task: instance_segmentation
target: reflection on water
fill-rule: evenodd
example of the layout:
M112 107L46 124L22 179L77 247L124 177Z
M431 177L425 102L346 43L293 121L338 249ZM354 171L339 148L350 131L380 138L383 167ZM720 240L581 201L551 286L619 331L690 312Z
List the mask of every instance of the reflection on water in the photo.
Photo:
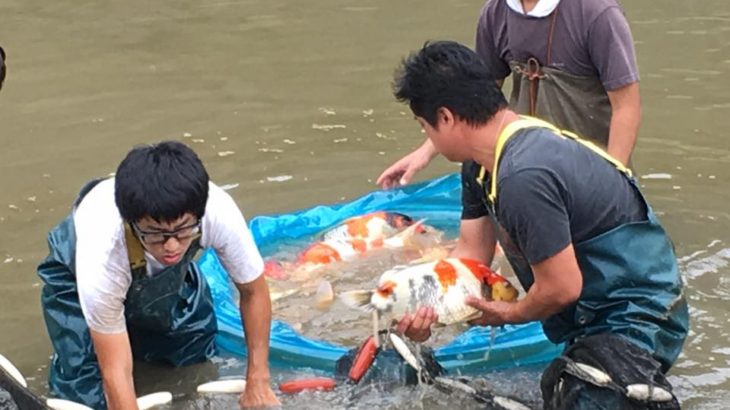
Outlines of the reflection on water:
M388 1L323 0L315 2L276 2L256 0L127 2L0 0L0 42L9 55L9 75L0 95L0 275L0 350L18 365L36 391L44 392L50 350L38 305L39 284L33 268L46 255L44 233L67 213L74 196L85 180L111 172L131 145L168 138L186 141L200 154L215 181L227 187L249 218L354 198L374 188L373 180L385 166L418 144L422 137L406 108L393 101L388 83L399 58L428 39L451 38L473 45L475 20L483 1L418 2L414 0ZM686 409L725 409L730 398L729 303L730 297L730 189L730 151L726 134L730 126L730 24L730 4L725 0L684 1L668 0L661 2L623 2L635 39L641 75L643 121L634 161L643 189L673 240L680 260L692 313L691 334L670 377ZM163 387L175 391L179 408L235 408L235 398L209 404L191 394L198 380L244 374L243 361L220 358L213 366L170 370L137 365L138 385L143 394ZM357 405L392 408L452 408L454 400L433 390L407 387L363 395ZM346 393L338 391L285 398L286 407L346 407ZM519 369L487 376L534 393L539 369L521 376ZM420 177L456 171L456 166L437 159ZM344 342L362 337L354 331L336 335ZM274 377L285 379L292 375L281 368ZM318 329L303 327L303 331L315 336Z
M730 298L730 281L727 273L730 262L730 249L727 242L714 240L701 249L681 258L680 263L688 284L688 293L692 323L691 329L683 352L673 371L670 380L677 389L678 394L685 399L683 405L687 408L692 408L696 405L702 408L726 408L730 393L727 388L730 381L730 332L728 325L730 321L730 312L726 309L716 309L721 306L725 306ZM712 395L698 396L697 391L715 391Z
M430 409L453 408L455 402L459 403L460 408L467 410L484 409L484 406L469 396L458 392L448 394L431 385L371 384L352 385L339 379L334 391L324 392L311 391L293 395L281 395L283 408L319 410L323 408L342 409L370 409L374 408L399 409ZM169 370L156 368L147 365L137 381L138 391L142 394L163 390L172 391L173 401L169 408L178 410L197 409L236 409L237 399L236 394L201 394L194 392L197 385L216 377L211 375L211 368L217 366L220 370L221 378L238 378L244 371L244 364L237 359L225 358L215 358L213 366L201 365L192 370L186 369L177 369L178 374L174 381L160 381L160 376L169 375ZM470 379L471 386L478 386L496 394L518 398L522 402L535 408L540 407L539 379L542 368L530 366L518 369L488 372L479 379ZM313 372L275 369L272 377L274 384L300 378L313 377L321 375Z

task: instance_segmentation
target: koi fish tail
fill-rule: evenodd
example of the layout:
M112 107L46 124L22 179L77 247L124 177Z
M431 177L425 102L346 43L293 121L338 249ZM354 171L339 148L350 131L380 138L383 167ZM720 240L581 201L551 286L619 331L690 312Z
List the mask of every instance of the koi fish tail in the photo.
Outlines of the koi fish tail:
M343 292L340 296L340 300L345 304L350 307L362 310L362 311L369 312L373 311L375 309L371 303L371 299L373 295L374 291L358 290L353 291Z

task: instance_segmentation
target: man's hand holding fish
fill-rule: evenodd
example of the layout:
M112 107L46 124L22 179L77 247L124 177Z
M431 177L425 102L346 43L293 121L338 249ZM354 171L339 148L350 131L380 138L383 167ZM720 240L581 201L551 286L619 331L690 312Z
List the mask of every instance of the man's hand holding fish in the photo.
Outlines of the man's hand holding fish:
M397 332L406 336L410 339L416 342L425 342L431 335L431 326L437 322L437 316L433 308L429 307L420 307L414 315L406 314L397 324L395 328Z
M513 312L516 304L502 301L488 301L478 298L468 297L466 300L466 304L482 312L481 316L468 322L470 325L487 326L499 326L510 323L509 318L511 312Z

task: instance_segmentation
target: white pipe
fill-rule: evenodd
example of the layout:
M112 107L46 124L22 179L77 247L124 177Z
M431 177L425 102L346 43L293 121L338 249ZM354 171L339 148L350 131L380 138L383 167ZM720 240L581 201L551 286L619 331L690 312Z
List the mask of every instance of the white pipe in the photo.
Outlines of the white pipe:
M156 406L163 405L172 402L172 394L169 392L157 392L143 396L142 396L137 399L137 405L140 410L147 410ZM89 407L79 403L67 400L51 398L46 401L47 406L54 410L94 410Z
M139 410L146 410L152 408L156 406L167 404L172 401L172 394L169 392L156 392L137 398L137 403Z
M89 407L82 404L67 400L50 398L52 399L47 399L46 404L49 407L54 410L94 410Z
M20 384L27 389L27 383L24 377L20 371L6 358L0 354L0 366L16 380Z
M404 341L398 336L394 333L390 333L390 339L392 344L395 349L408 364L416 370L420 372L421 367L417 359L413 353Z
M197 387L197 392L202 393L241 393L245 391L246 381L243 379L233 379L231 380L220 380L206 383L202 384Z

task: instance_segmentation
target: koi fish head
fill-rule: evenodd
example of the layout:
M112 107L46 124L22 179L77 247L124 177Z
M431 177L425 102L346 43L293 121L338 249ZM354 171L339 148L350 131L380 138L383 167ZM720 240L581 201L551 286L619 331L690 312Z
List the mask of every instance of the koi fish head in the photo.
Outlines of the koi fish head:
M495 272L485 265L477 261L464 258L460 258L461 263L468 267L471 272L475 276L486 285L486 296L495 301L514 301L518 298L519 293L506 278Z
M384 246L387 248L403 248L405 247L419 249L426 249L436 247L441 243L442 236L442 232L432 227L425 224L425 218L413 223L406 228L384 240Z
M373 240L380 238L387 238L417 223L414 219L407 215L396 212L379 211L351 219L347 223L348 227L348 231L352 237L368 238ZM416 233L422 233L426 231L422 225L414 229Z
M379 285L377 289L373 293L370 302L374 309L382 312L387 311L392 307L395 302L395 290L397 286L396 282L390 281L385 281Z
M413 229L414 234L426 234L433 233L438 231L427 225L423 224L424 219L417 221L407 215L395 212L385 212L385 219L389 227L396 231L400 231L406 228L416 225Z
M390 226L397 229L402 229L412 225L415 221L411 217L404 214L399 213L395 212L384 212L384 217L388 224Z

